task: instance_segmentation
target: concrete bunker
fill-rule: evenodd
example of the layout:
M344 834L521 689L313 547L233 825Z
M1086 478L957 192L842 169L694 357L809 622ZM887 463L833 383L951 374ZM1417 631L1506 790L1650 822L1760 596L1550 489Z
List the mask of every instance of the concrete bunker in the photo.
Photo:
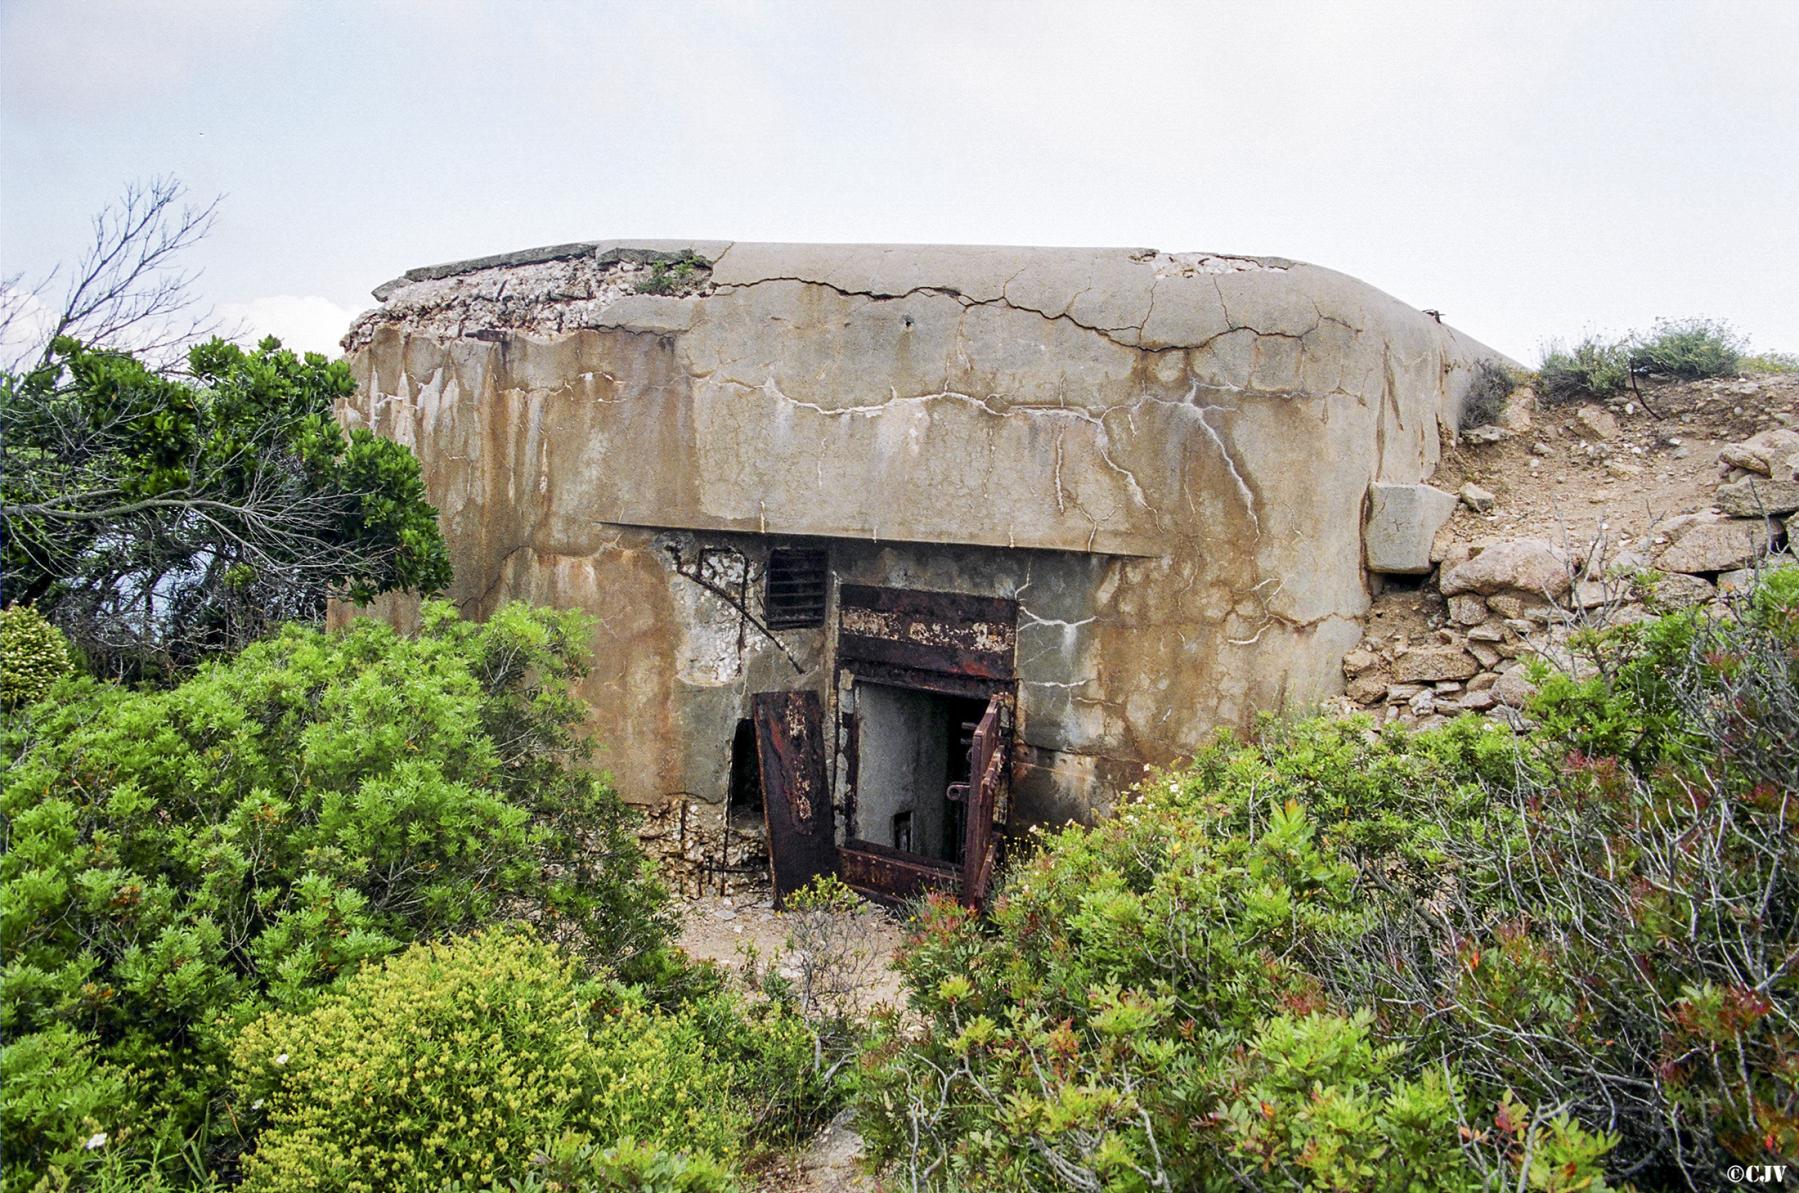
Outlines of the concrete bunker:
M340 414L416 449L457 564L452 599L475 617L512 598L586 610L595 620L589 727L622 794L646 813L648 839L681 885L721 889L772 870L778 894L824 870L887 897L943 889L977 901L1008 831L1100 814L1150 766L1171 762L1263 709L1300 709L1342 690L1341 664L1380 577L1428 571L1430 538L1449 509L1426 482L1476 366L1496 354L1418 311L1344 275L1284 259L1137 250L594 241L418 270L384 286L344 342L360 387ZM404 622L408 603L384 599L372 612Z

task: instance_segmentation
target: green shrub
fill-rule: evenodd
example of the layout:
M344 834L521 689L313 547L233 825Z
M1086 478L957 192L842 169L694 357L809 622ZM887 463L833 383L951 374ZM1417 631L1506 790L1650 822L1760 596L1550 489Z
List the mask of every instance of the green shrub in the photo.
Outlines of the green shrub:
M1477 366L1464 398L1459 424L1461 431L1495 422L1503 411L1507 398L1517 383L1511 371L1494 360L1483 360Z
M532 1167L523 1179L514 1178L509 1188L517 1193L730 1193L737 1186L727 1169L708 1157L669 1152L628 1137L605 1147L569 1135L533 1157ZM451 1193L462 1193L462 1182L451 1182L446 1188Z
M67 638L30 606L13 606L0 610L0 708L13 709L42 699L58 679L73 673L74 665Z
M1480 780L1515 771L1519 755L1509 736L1465 722L1418 740L1355 720L1268 726L1259 745L1223 741L1183 770L1154 778L1110 820L1045 836L1036 855L1010 872L986 922L947 902L930 905L899 959L919 1028L891 1015L879 1021L860 1076L860 1125L875 1152L930 1188L1235 1188L1242 1171L1286 1173L1260 1187L1478 1188L1486 1171L1462 1152L1464 1121L1446 1107L1459 1078L1426 1051L1362 1048L1370 1021L1348 992L1372 986L1374 964L1354 951L1382 923L1367 867L1378 857L1380 881L1395 889L1433 891L1442 880L1450 836L1478 823L1487 803ZM1299 1061L1301 1051L1329 1046L1351 1056L1333 1073ZM1275 1117L1265 1139L1247 1135L1233 1123L1241 1113ZM1566 1155L1589 1178L1599 1170L1570 1143ZM1285 1040L1295 1073L1267 1067ZM1412 1173L1410 1186L1383 1185L1377 1174ZM1285 1080L1298 1094L1264 1096Z
M28 1174L18 1170L22 1162L31 1168L30 1180L40 1173L55 1182L93 1163L122 1125L131 1123L132 1103L127 1074L95 1058L93 1040L64 1022L37 1032L8 1040L0 1054L5 1083L4 1099L0 1099L0 1120L7 1159L5 1189L28 1188Z
M1502 1098L1489 1127L1463 1129L1463 1091L1445 1069L1426 1069L1414 1079L1396 1079L1391 1071L1403 1052L1398 1045L1378 1046L1370 1029L1373 1017L1366 1010L1348 1018L1326 1015L1280 1015L1265 1022L1244 1046L1228 1051L1219 1067L1224 1099L1203 1121L1233 1181L1220 1187L1276 1187L1313 1190L1482 1190L1496 1185L1551 1190L1605 1190L1601 1161L1616 1139L1586 1131L1563 1116L1535 1116L1513 1098Z
M1623 391L1630 382L1630 350L1628 341L1607 341L1589 335L1569 349L1557 344L1547 349L1537 371L1537 391L1543 402L1553 405L1588 399L1604 399Z
M107 1072L128 1074L133 1099L105 1129L111 1151L172 1156L194 1137L216 1159L241 1146L236 1126L216 1105L235 1029L269 1007L300 1009L361 965L413 942L516 916L532 918L591 962L630 977L656 973L670 920L664 897L651 880L620 800L586 768L575 730L582 709L568 694L586 634L579 617L509 606L480 626L458 620L448 606L430 605L416 638L364 620L340 636L293 627L171 690L142 693L83 679L7 721L0 805L8 826L0 905L0 1027L10 1041L3 1104L15 1114L12 1064L25 1064L33 1034L75 1024ZM9 1141L5 1190L30 1187L67 1141L47 1136L29 1151ZM87 1078L73 1065L65 1069L71 1100Z
M1739 371L1782 372L1799 368L1799 360L1777 353L1746 357L1746 343L1727 323L1701 318L1657 320L1648 333L1635 333L1614 342L1589 335L1570 349L1554 343L1546 350L1537 375L1539 394L1549 404L1611 397L1629 387L1633 375L1652 373L1688 380L1734 375Z
M1799 354L1779 352L1765 352L1743 356L1739 364L1740 370L1747 374L1789 374L1799 372Z
M1799 1150L1799 988L1799 808L1799 568L1772 572L1727 616L1693 610L1623 627L1584 642L1592 678L1546 677L1523 738L1468 717L1432 732L1375 731L1362 718L1265 725L1253 744L1224 739L1181 769L1152 777L1109 821L1050 834L1005 876L987 921L945 903L928 908L899 960L918 1026L888 1016L863 1056L860 1123L875 1152L927 1187L1413 1188L1603 1189L1609 1170L1646 1188L1719 1186L1729 1164L1793 1163Z
M687 1016L648 1009L628 989L577 980L573 966L552 947L491 929L446 945L419 945L364 971L306 1012L274 1012L246 1028L235 1049L239 1113L262 1121L255 1150L245 1160L243 1189L253 1192L436 1190L455 1180L477 1189L526 1175L541 1152L545 1167L615 1169L615 1188L682 1187L675 1178L687 1169L690 1188L710 1188L698 1175L717 1174L737 1154L748 1126L730 1061L714 1056L702 1026ZM703 1159L697 1167L657 1153L688 1153ZM582 1150L634 1140L624 1152Z
M1701 318L1658 320L1647 335L1634 336L1629 347L1629 368L1636 373L1657 373L1683 379L1696 379L1734 375L1740 365L1744 343L1728 324Z
M1799 1043L1789 1026L1799 1014L1799 982L1790 965L1799 952L1799 841L1792 828L1799 770L1799 569L1773 570L1726 615L1698 608L1609 631L1586 644L1593 677L1549 676L1530 710L1540 723L1529 743L1538 760L1529 780L1495 791L1496 802L1521 830L1517 838L1460 849L1462 864L1483 874L1510 910L1509 920L1467 964L1458 986L1417 987L1402 995L1420 1006L1455 995L1449 1026L1490 1077L1589 1115L1608 1114L1644 1184L1717 1183L1727 1163L1789 1163L1799 1156ZM1472 915L1451 916L1458 932L1473 927Z

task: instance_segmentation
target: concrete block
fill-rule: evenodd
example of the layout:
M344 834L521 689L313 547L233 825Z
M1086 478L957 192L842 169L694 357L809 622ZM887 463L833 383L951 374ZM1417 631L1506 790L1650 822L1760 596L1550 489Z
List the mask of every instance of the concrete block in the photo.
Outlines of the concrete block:
M1370 502L1364 529L1365 559L1370 570L1381 573L1422 575L1431 571L1430 551L1435 535L1457 506L1458 495L1424 484L1398 485L1375 482L1370 488Z

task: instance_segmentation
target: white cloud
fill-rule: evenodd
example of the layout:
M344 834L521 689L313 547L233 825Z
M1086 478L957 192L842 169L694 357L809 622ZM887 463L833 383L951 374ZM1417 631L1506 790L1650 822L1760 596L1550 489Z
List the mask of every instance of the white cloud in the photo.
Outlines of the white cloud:
M359 311L320 296L274 295L252 299L248 302L222 304L219 313L229 332L239 341L253 343L268 335L277 336L286 347L299 351L317 352L333 357L340 354L339 342Z

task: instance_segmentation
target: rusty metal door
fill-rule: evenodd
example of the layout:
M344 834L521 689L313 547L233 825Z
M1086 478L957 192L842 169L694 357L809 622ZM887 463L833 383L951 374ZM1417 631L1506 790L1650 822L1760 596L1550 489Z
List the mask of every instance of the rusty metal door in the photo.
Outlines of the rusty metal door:
M780 691L755 694L752 702L774 898L777 905L816 876L836 870L833 811L825 772L826 748L820 701L812 691Z
M962 902L972 907L983 907L996 869L1000 833L1008 814L1010 798L1012 711L1010 695L994 694L974 732L970 752L970 781L967 788L961 891Z

